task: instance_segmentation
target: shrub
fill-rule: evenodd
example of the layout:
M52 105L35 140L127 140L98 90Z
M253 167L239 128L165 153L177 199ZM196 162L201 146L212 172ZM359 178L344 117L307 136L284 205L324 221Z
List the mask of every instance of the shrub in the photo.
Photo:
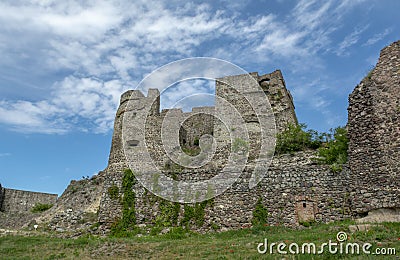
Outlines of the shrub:
M52 204L46 204L38 203L34 205L31 210L32 213L36 213L43 212L49 209L54 205Z
M198 203L196 203L192 206L191 206L187 204L184 205L184 212L183 217L180 224L182 226L189 227L190 224L193 223L198 227L201 227L204 223L205 212L205 208L209 205L213 205L213 199L208 200Z
M318 153L319 157L318 160L322 163L327 164L331 166L332 171L337 172L342 171L342 165L347 162L348 139L347 134L347 130L343 127L338 127L333 130L330 130L331 133L327 135L328 140L324 146L318 149Z
M262 204L262 200L263 199L259 198L255 206L255 210L254 208L253 213L252 225L255 226L263 226L266 224L267 224L268 213L266 207Z
M301 151L307 148L315 149L319 147L322 143L323 139L323 133L321 136L316 130L311 130L305 131L306 125L304 124L298 124L296 125L292 124L288 124L286 128L283 132L277 134L277 137L275 151L276 154L293 153L297 151Z

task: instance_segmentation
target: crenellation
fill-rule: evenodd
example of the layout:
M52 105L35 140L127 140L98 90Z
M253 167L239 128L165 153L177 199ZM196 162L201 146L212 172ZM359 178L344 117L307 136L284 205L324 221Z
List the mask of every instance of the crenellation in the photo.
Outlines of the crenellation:
M269 213L268 222L271 225L297 226L303 222L313 221L326 222L357 217L361 213L381 207L399 207L399 184L393 178L398 178L396 171L399 156L396 152L397 142L386 142L398 138L399 124L396 115L382 109L376 109L386 100L392 100L399 92L388 86L381 87L369 83L369 79L365 79L354 91L350 97L349 115L350 161L339 174L332 172L328 166L316 164L311 158L315 156L312 151L302 152L291 155L283 155L274 158L265 177L257 187L250 190L247 183L255 163L250 159L242 175L233 186L213 200L213 207L206 208L205 223L202 227L191 227L200 230L208 230L212 224L218 225L222 230L238 228L251 225L252 211L257 201L261 196ZM161 167L170 163L163 149L160 133L163 120L167 116L177 117L181 128L179 135L180 145L194 145L194 139L206 134L212 135L217 141L218 145L215 156L217 164L197 169L183 169L175 178L182 180L198 181L208 179L216 175L230 149L229 142L229 132L233 130L224 128L224 124L214 117L216 108L221 112L233 109L218 98L226 99L240 113L249 132L250 142L250 157L257 158L260 142L260 119L275 117L277 132L283 131L288 123L297 124L292 95L286 87L284 79L280 69L268 74L260 75L256 72L250 73L251 78L241 75L228 76L216 80L216 107L211 107L193 108L191 112L184 113L178 109L165 109L158 115L152 115L148 117L149 126L145 129L148 146L153 158ZM398 55L392 50L383 50L379 64L372 73L372 80L385 83L389 80L398 80L398 69L387 69L387 66L395 66ZM138 224L148 224L155 220L157 210L146 205L147 194L139 191L137 199L138 215ZM256 114L249 102L263 96L269 100L273 114ZM106 226L112 218L108 217L109 207L104 203L102 215ZM259 85L261 91L248 90L253 78ZM378 137L383 140L377 142L367 136L375 131L383 136ZM384 109L392 111L400 104L387 102ZM162 172L168 176L176 174L165 168ZM384 194L383 198L371 199L372 193L377 197ZM373 156L374 160L370 160L368 156ZM363 165L358 164L362 159Z

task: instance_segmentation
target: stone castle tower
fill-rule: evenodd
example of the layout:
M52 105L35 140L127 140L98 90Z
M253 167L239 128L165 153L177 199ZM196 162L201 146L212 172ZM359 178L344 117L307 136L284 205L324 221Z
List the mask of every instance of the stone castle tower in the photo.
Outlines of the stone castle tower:
M167 131L165 135L179 133L179 142L181 146L192 146L204 135L211 135L215 137L218 143L214 162L195 169L185 169L186 173L179 176L179 180L193 180L194 176L202 175L201 179L208 179L215 175L216 171L226 164L227 151L230 151L229 144L225 142L229 133L214 116L216 107L194 107L191 112L183 113L182 109L165 109L160 112L160 92L156 89L149 89L146 97L140 90L129 90L122 95L119 108L116 116L111 149L105 182L105 190L114 185L120 186L123 173L129 166L124 153L124 141L135 161L130 162L130 165L139 166L133 171L151 171L150 166L146 168L142 158L136 156L144 153L144 150L148 150L152 161L162 170L172 163L164 150L161 138L163 120L166 116L173 117L177 124L182 126L175 131ZM260 76L257 72L249 75L258 82L260 89L263 93L254 93L246 92L246 87L248 75L227 76L216 80L216 96L224 99L233 104L243 118L245 123L250 130L250 159L255 160L259 154L261 133L260 132L260 123L254 111L245 96L256 95L262 97L263 94L268 98L275 121L277 131L282 131L288 123L297 124L292 96L287 89L281 72L279 70ZM115 220L121 213L121 205L104 193L100 209L100 222L107 222ZM128 127L131 134L128 139L122 139L123 127ZM139 120L146 121L146 127L139 127ZM228 86L237 85L241 93ZM216 106L223 107L216 99ZM275 129L271 129L271 134L275 135ZM166 175L171 174L171 171L165 170ZM173 136L165 138L169 141ZM268 110L265 114L268 118ZM167 129L173 129L172 125Z

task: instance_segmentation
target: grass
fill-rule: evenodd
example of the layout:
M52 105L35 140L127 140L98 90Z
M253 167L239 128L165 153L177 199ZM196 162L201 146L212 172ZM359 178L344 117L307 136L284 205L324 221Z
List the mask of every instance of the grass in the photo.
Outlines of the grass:
M175 234L174 231L163 235L136 237L132 238L121 238L85 236L75 239L65 239L54 237L54 234L48 234L24 236L20 235L9 235L0 237L0 259L7 259L128 259L255 259L282 259L283 255L275 254L260 255L257 251L257 245L267 239L271 242L283 242L288 245L293 242L300 243L314 242L319 245L330 240L335 241L337 232L344 231L349 235L348 242L355 242L359 243L368 242L373 244L373 250L377 247L387 247L396 248L397 256L400 256L400 223L385 223L374 227L368 232L356 232L351 234L348 229L348 225L353 223L349 221L326 224L317 224L302 230L294 230L282 227L263 227L218 233L200 234L179 232ZM321 255L286 255L286 259L368 259L367 255L331 255L327 253ZM380 259L394 258L396 256Z

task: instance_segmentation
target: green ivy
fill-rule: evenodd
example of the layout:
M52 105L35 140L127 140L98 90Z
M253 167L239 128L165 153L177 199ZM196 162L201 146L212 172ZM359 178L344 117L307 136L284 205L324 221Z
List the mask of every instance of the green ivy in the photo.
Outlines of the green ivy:
M176 202L175 203L167 201L163 199L160 199L159 204L159 214L156 218L156 226L161 226L166 227L175 226L178 224L178 220L180 209L180 204Z
M268 223L267 218L268 220L268 212L266 208L263 204L262 202L262 198L259 198L257 202L253 211L252 225L255 226L263 226Z
M134 231L136 223L135 206L135 194L133 190L133 187L136 182L136 179L133 173L130 169L126 169L123 176L122 183L122 188L123 196L121 201L122 207L122 218L116 221L112 226L111 231L113 235L120 236L126 236L128 231Z
M199 203L196 203L192 206L191 206L187 204L184 205L184 214L180 224L184 226L188 227L192 220L197 227L201 227L204 223L205 209L208 205L213 203L213 202L212 198L211 200L207 200Z

